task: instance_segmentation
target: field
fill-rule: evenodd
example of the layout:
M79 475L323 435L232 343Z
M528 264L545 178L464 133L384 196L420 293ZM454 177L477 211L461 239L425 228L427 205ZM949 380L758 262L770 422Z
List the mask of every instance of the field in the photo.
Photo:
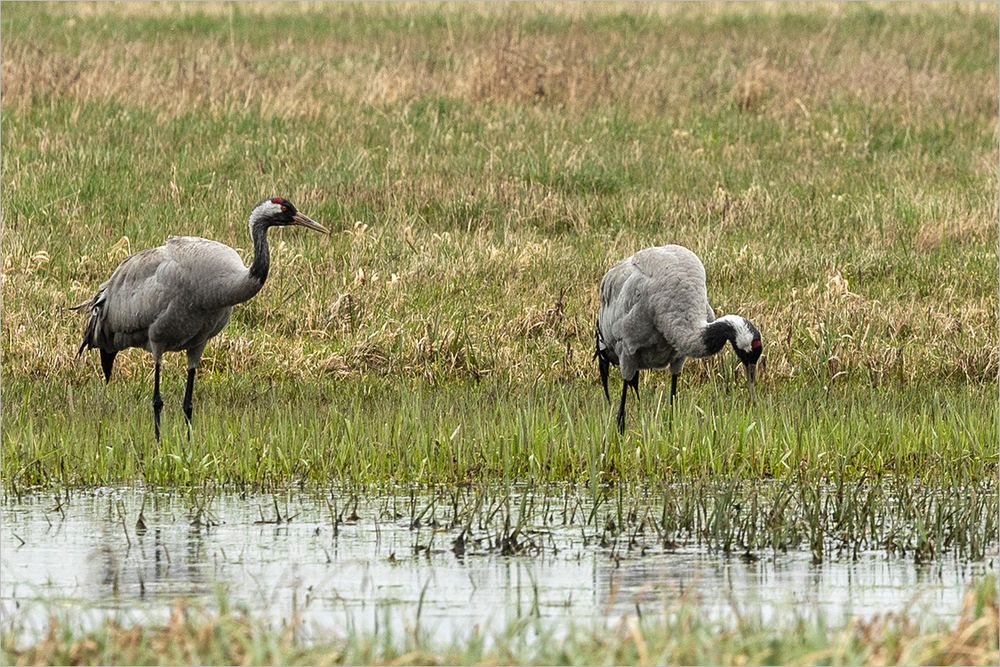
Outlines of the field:
M377 5L307 6L288 13L252 6L130 8L124 15L96 6L10 6L4 17L5 404L4 478L15 485L230 482L444 480L504 470L523 478L578 479L587 475L594 452L616 457L615 474L629 477L692 472L774 475L847 457L855 470L941 475L967 464L976 475L995 470L997 345L995 12L970 7L915 10L902 7L774 8L749 13L746 7L441 7L409 12ZM246 215L257 198L280 193L336 231L330 240L293 230L275 233L274 270L263 294L243 307L208 350L197 389L194 438L188 444L179 407L184 367L174 358L165 369L167 439L161 448L151 442L151 363L138 351L121 356L112 386L103 388L95 353L75 359L83 318L65 309L86 299L129 252L161 243L169 234L197 234L247 250ZM703 257L715 310L750 316L764 333L760 402L750 406L732 354L687 366L674 432L665 427L661 375L646 376L643 406L631 412L625 443L606 436L610 411L602 402L591 357L597 283L608 266L640 246L680 241Z
M826 4L64 4L4 3L2 16L3 424L0 467L5 495L123 485L192 489L377 488L392 485L491 487L568 484L600 497L674 486L679 497L735 503L747 488L799 497L798 514L777 518L815 552L808 528L821 535L890 511L886 535L904 534L918 560L946 550L977 560L995 552L998 508L997 11L995 5ZM272 270L266 286L209 345L199 373L190 438L181 411L183 356L167 355L164 366L164 439L152 439L150 355L135 349L120 356L107 388L95 352L76 358L85 317L67 309L88 299L125 256L175 235L198 235L228 243L250 261L246 217L256 200L281 195L334 232L329 238L296 228L272 231ZM686 244L705 262L712 306L753 319L763 334L764 352L753 402L733 351L686 365L673 414L667 373L643 373L640 403L630 402L626 433L619 438L592 359L598 281L611 264L642 247L666 243Z

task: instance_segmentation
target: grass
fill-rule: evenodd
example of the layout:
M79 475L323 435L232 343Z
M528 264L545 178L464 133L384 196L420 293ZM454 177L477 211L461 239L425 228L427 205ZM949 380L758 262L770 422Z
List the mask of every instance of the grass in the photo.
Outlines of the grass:
M401 637L346 632L342 636L302 639L304 627L294 618L275 628L223 603L220 610L208 610L177 602L165 623L121 624L113 619L90 630L70 615L53 614L44 637L29 642L18 636L16 619L3 631L0 655L5 664L582 664L826 664L833 665L936 664L997 664L998 656L996 579L988 576L967 592L959 620L953 628L926 628L909 614L879 616L838 626L823 619L806 619L789 610L770 622L752 613L735 614L735 626L704 619L693 600L684 600L663 616L628 618L610 627L580 627L563 635L553 634L543 620L525 619L492 634L475 630L445 646L433 645L417 629Z
M144 482L155 485L424 482L478 479L639 481L690 477L848 479L889 474L944 487L995 480L997 459L996 8L991 5L381 5L119 5L6 3L2 18L4 436L1 467L7 488ZM184 375L178 358L165 368L165 440L152 442L149 356L136 350L120 356L112 385L104 389L95 357L74 359L83 321L65 308L85 300L126 255L176 234L198 234L248 250L245 220L252 202L272 193L286 197L336 232L331 239L285 229L272 235L274 267L267 286L208 347L195 397L195 431L187 441L179 404ZM668 420L660 375L644 375L642 403L632 407L624 440L612 432L590 358L597 283L608 266L643 245L682 242L703 257L716 312L746 314L764 333L759 402L749 404L731 355L686 367L678 413Z
M686 478L783 478L805 472L811 479L897 476L926 483L961 485L995 478L994 422L981 419L994 411L985 394L978 396L959 388L910 391L906 396L849 388L776 387L751 404L740 379L685 387L685 400L671 416L664 389L651 390L630 414L631 434L621 440L614 431L613 410L604 403L599 387L570 385L523 387L494 382L429 384L420 378L306 383L270 379L265 386L248 386L243 379L220 374L203 382L201 408L189 442L180 410L170 413L162 443L151 438L146 384L112 383L106 390L96 378L86 387L32 385L7 403L8 424L25 423L27 428L7 443L8 487L108 485L136 479L154 486L220 484L271 487L288 483L319 485L333 481L356 486L384 483L480 483L507 479L525 482L584 481L631 482ZM38 405L65 405L60 412L39 416ZM180 401L181 386L174 386L166 399L172 406Z

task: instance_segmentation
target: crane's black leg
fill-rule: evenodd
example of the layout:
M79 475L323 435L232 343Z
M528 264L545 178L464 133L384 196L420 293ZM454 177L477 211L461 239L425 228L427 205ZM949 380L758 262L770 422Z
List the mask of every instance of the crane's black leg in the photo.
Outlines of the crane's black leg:
M154 367L154 388L153 397L154 425L156 441L160 442L160 414L162 409L163 403L160 393L160 376L161 368L159 359L156 359Z
M606 398L610 405L610 397L608 387L609 371L610 363L599 356L598 359L600 376Z
M617 416L617 427L620 434L624 434L625 416L625 407L627 395L628 383L623 380L623 383L619 408Z
M188 438L190 438L190 428L193 410L193 391L196 369L192 367L188 369L187 379L183 403L183 409L188 428Z
M673 411L674 409L674 401L677 391L677 386L679 375L679 373L672 373L671 378L671 389L669 406L670 404L669 429L672 433L674 417Z
M116 351L105 351L104 349L100 349L100 354L102 370L106 381L106 384L110 382L111 373L117 353Z

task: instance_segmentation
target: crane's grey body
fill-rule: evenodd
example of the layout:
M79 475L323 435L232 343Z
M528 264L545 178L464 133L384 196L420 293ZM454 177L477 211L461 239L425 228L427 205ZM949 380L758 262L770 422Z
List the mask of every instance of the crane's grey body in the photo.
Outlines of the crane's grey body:
M86 331L85 341L89 347L110 351L121 351L135 346L154 353L188 351L189 364L196 365L208 341L222 330L230 318L233 306L252 298L264 284L249 278L247 268L238 254L226 245L198 237L170 237L165 245L141 251L127 258L101 287L90 302L91 318Z
M687 356L700 356L704 352L700 333L710 309L707 297L705 269L701 262L693 252L676 244L642 250L612 267L601 281L601 305L598 316L600 331L612 362L620 367L623 378L631 379L637 370L675 366L679 372Z
M624 382L618 421L619 431L624 429L624 407L627 387L632 386L638 397L638 372L643 369L670 368L672 377L671 403L676 392L676 381L687 357L703 357L717 353L728 339L741 356L754 357L747 364L755 364L760 351L759 334L750 322L741 317L729 315L717 319L707 297L706 276L703 264L693 252L679 245L667 245L642 250L614 265L604 276L600 285L600 303L595 334L596 356L599 360L602 380L606 394L608 365L618 365Z
M156 436L159 440L159 416L162 405L159 394L159 378L162 353L185 351L187 355L188 378L184 400L185 417L190 424L195 371L208 341L220 332L228 322L234 306L250 299L261 290L269 272L269 251L266 235L269 226L298 224L327 233L324 228L296 210L288 200L274 198L258 203L251 214L249 227L254 246L254 260L250 267L245 266L241 257L231 248L221 243L198 237L169 237L164 245L135 253L122 262L90 300L75 308L88 309L90 313L78 354L87 349L99 348L105 380L109 382L115 358L120 351L134 347L148 350L154 357L154 422Z

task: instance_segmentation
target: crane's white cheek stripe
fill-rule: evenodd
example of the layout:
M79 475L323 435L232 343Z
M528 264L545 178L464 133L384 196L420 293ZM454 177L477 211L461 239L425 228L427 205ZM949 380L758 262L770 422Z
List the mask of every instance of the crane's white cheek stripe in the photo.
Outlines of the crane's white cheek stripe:
M745 352L749 353L752 349L752 335L748 328L743 326L737 329L737 337L736 342L738 347Z
M745 352L751 352L752 348L753 335L745 320L742 317L727 315L718 319L728 321L733 327L736 334L735 343L738 348Z
M256 207L251 213L249 221L249 227L252 233L255 222L261 218L277 216L281 211L281 206L269 200L266 200Z

